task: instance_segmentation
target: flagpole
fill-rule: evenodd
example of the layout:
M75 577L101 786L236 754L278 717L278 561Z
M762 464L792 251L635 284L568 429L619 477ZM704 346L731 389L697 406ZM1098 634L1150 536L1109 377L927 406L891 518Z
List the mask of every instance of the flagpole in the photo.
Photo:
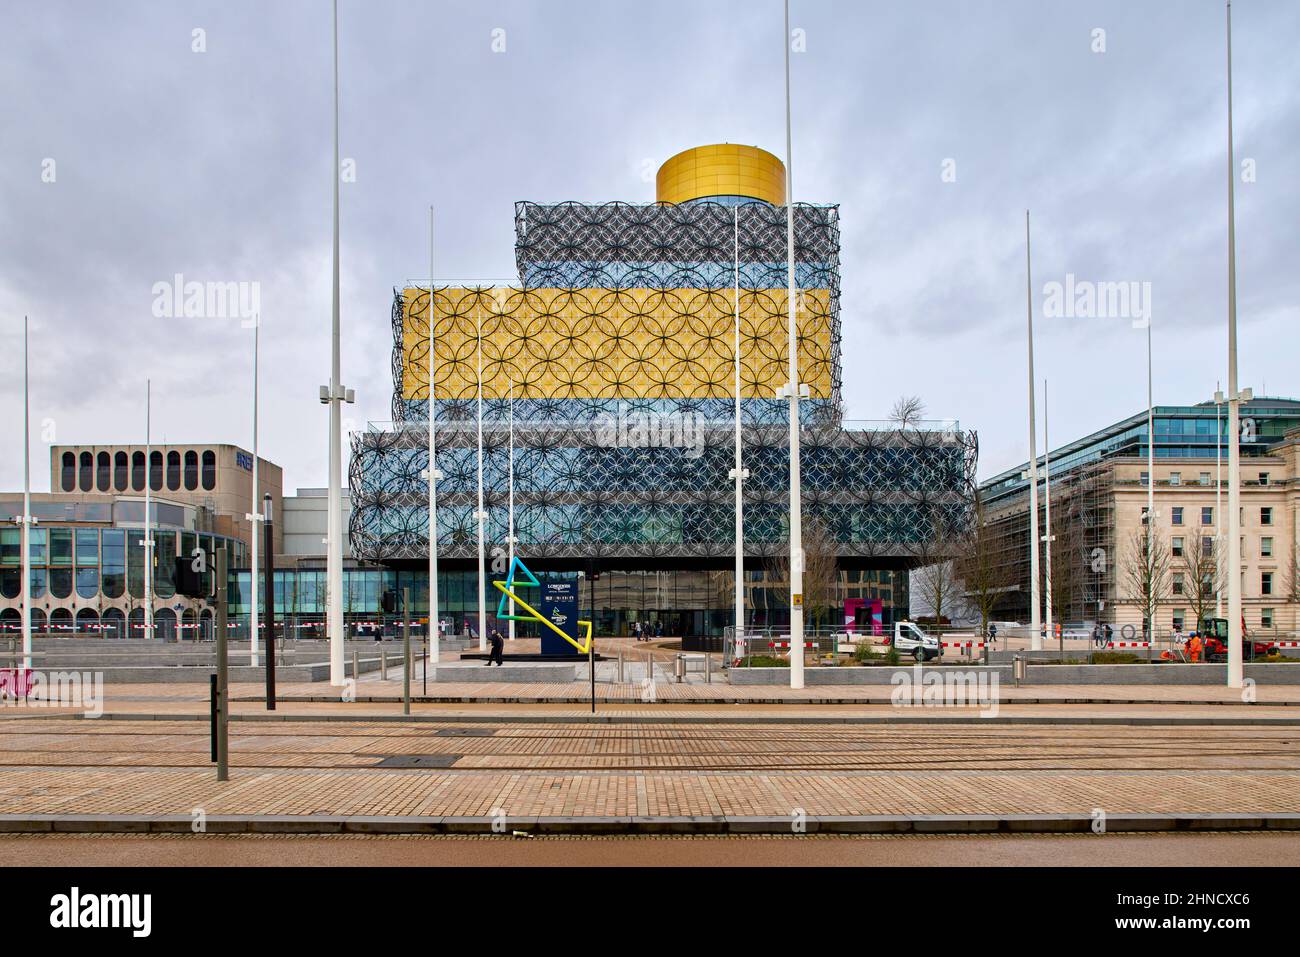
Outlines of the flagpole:
M1228 641L1227 687L1241 688L1243 684L1242 642L1243 638L1242 580L1240 536L1240 438L1237 343L1235 232L1235 166L1233 136L1232 91L1231 0L1226 4L1228 160L1228 409L1229 462L1228 529L1226 548L1228 559Z
M153 547L151 513L152 456L151 441L151 380L147 379L146 388L146 431L144 535L145 566L144 583L144 637L150 640L153 636Z
M1044 531L1043 537L1045 557L1045 630L1048 637L1052 637L1053 631L1052 543L1053 539L1050 500L1050 443L1048 427L1048 381L1045 377L1044 384L1044 472L1045 502Z
M1028 369L1029 416L1029 466L1028 470L1029 490L1028 496L1030 525L1030 611L1031 650L1042 650L1039 568L1038 479L1036 441L1034 359L1030 214L1025 211Z
M331 354L331 376L329 386L321 389L323 401L329 404L329 476L327 508L327 614L330 654L330 680L333 687L345 684L342 549L342 430L341 403L350 400L349 391L341 383L340 304L340 245L339 182L341 172L339 162L339 58L338 1L333 2L334 123L332 180L333 208Z
M440 629L438 584L436 484L442 476L436 465L435 408L435 342L434 338L435 316L434 254L434 209L430 205L430 286L427 327L427 352L426 369L427 373L428 461L425 477L428 482L429 619L430 663L437 664L440 659Z
M742 467L741 376L741 334L739 300L739 204L734 209L733 236L733 290L734 346L735 434L734 466L730 474L734 481L735 499L735 537L736 543L734 592L735 596L734 638L738 640L744 637L745 617L743 490L743 480L747 476Z
M23 600L21 620L24 678L32 663L31 606L30 528L34 521L31 514L30 483L30 417L29 398L28 317L24 316L24 351L23 355L24 389L24 478L23 513L18 520L21 526L21 567Z
M478 550L478 592L479 652L487 652L485 588L485 526L486 513L484 509L483 466L483 429L482 412L483 408L482 314L481 305L476 311L477 369L477 500Z
M785 0L784 58L785 64L787 258L788 358L789 421L790 526L790 687L795 690L804 688L804 635L802 517L800 444L800 382L799 378L795 287L794 236L794 198L792 182L792 135L790 83L790 49L789 0Z
M255 316L254 323L253 379L253 434L252 491L250 501L250 512L246 515L250 529L250 582L251 586L250 627L250 667L258 667L259 621L258 594L259 565L258 560L259 522L263 517L259 509L258 458L258 424L260 316Z
M515 506L514 477L513 380L510 385L509 406L509 440L508 463L509 474L508 481L508 556L507 575L512 568L515 555L515 535L514 510ZM513 598L510 598L508 612L511 617L508 621L509 639L513 641L516 637L515 622L513 618L515 611Z

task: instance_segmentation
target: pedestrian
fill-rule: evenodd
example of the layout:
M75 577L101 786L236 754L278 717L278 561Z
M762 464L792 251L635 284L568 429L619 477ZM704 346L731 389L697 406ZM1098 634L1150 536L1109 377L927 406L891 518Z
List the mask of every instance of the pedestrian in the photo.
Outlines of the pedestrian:
M1201 656L1203 647L1203 643L1199 633L1193 632L1191 637L1187 644L1187 648L1190 659L1192 663L1199 663Z
M632 632L636 641L641 641L641 626L639 621L634 621L632 627Z
M661 621L657 621L655 624L655 630L654 634L656 638L661 638L663 633L663 627Z
M485 666L490 667L494 662L499 666L503 666L503 658L504 638L499 630L494 628L489 636L490 650L488 660Z
M997 629L996 624L990 624L988 630L988 634L990 645L996 647L997 633Z
M1110 646L1113 641L1113 629L1110 623L1106 623L1104 631L1104 646Z

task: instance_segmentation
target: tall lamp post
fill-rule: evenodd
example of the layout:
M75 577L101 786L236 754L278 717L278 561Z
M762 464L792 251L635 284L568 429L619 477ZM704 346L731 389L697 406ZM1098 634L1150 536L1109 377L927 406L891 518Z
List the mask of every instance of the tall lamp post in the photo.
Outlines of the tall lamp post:
M1154 488L1156 479L1154 469L1154 442L1152 334L1152 324L1150 319L1146 319L1148 371L1148 429L1147 444L1148 448L1147 513L1146 517L1147 603L1146 640L1152 643L1156 641L1155 628L1155 569L1156 558L1154 554L1156 511L1154 507Z
M791 125L789 0L785 0L784 49L785 77L786 161L787 255L788 286L787 293L788 317L788 381L785 387L789 402L790 540L790 687L798 690L804 688L804 661L803 556L802 541L800 443L800 394L803 388L799 380L795 283L794 240L794 203L792 179L792 142Z
M1216 618L1223 618L1222 597L1222 574L1221 569L1223 542L1222 519L1222 418L1221 413L1222 407L1220 383L1216 383L1215 403L1216 407L1216 486L1215 509L1216 527L1214 557L1214 572L1216 607ZM1200 622L1197 626L1199 631Z
M1227 685L1232 688L1241 688L1243 684L1242 642L1243 638L1242 580L1240 536L1240 437L1239 402L1251 398L1238 393L1235 238L1235 166L1233 141L1232 90L1231 2L1226 3L1227 79L1228 263L1228 421L1229 449L1228 540L1226 544L1228 559L1228 652Z
M327 504L327 628L330 646L330 680L333 687L345 684L342 551L342 404L355 402L354 391L341 384L340 311L339 142L339 69L338 2L333 0L333 92L334 96L333 179L332 313L331 328L331 375L329 385L320 387L320 401L329 406L329 477Z
M429 662L436 665L440 659L440 626L438 588L436 486L443 474L436 468L435 391L435 340L434 335L435 317L434 248L434 209L430 205L430 286L427 327L427 414L428 464L423 476L428 482L428 545L429 567Z
M32 662L31 611L32 603L30 553L30 528L36 522L31 513L30 486L30 423L29 398L28 325L28 317L24 316L23 380L24 384L24 441L23 452L24 486L22 515L15 518L21 529L21 568L22 584L21 633L24 675L21 683L25 686L27 673Z
M144 638L149 639L153 638L153 571L154 559L153 555L151 486L153 476L151 438L151 380L146 381L146 433L144 533Z
M1048 380L1044 379L1044 495L1045 505L1043 542L1045 563L1045 630L1049 639L1053 631L1053 588L1052 565L1052 543L1055 537L1052 530L1051 509L1050 462L1050 443L1048 427Z
M258 565L259 523L267 520L263 513L259 511L258 452L258 393L259 385L258 362L260 327L260 314L254 320L253 381L253 431L252 468L250 504L252 510L244 516L250 524L250 667L258 667L259 617L259 570ZM273 640L268 631L268 661L273 652Z
M1028 371L1029 426L1028 501L1030 525L1030 612L1031 650L1042 649L1039 568L1038 480L1036 442L1033 326L1032 279L1030 244L1030 213L1026 210L1025 219Z
M733 639L743 639L745 615L743 495L743 481L748 478L748 470L742 469L741 376L741 334L739 300L739 231L738 227L739 205L733 209L733 292L734 340L735 439L734 464L729 476L734 481L735 503L735 538L736 542L734 582L735 610Z

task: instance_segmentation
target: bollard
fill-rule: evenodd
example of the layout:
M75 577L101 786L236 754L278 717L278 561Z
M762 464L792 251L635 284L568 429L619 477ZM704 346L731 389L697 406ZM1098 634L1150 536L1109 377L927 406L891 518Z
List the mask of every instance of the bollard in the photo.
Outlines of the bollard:
M387 671L386 652L381 646L380 653L380 671L381 681L387 681Z
M676 683L682 683L685 670L685 657L680 653L676 655L674 663L674 678Z
M618 683L622 684L624 681L624 662L622 649L620 649L618 653L617 664L617 676Z
M359 653L355 649L352 654L352 675L355 680L359 680L360 673L359 670Z
M706 666L705 670L706 684L711 684L711 655L706 652L705 656Z
M1016 687L1020 687L1022 680L1026 680L1026 661L1023 655L1015 655L1013 658L1013 675Z

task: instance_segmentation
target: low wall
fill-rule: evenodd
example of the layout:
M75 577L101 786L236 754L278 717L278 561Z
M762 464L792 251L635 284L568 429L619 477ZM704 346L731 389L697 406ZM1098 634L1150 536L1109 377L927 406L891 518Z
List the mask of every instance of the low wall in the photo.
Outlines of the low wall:
M1173 663L1109 665L1033 665L1027 665L1027 676L1021 685L1226 685L1226 665ZM825 667L806 667L804 673L806 686L890 685L896 672L911 672L915 666L901 663L897 666ZM1244 664L1244 675L1260 684L1300 685L1300 663L1248 664ZM726 671L732 685L789 685L789 668L734 668ZM922 666L923 673L965 673L998 672L1000 683L1014 684L1010 664L985 667Z
M462 664L431 665L429 669L429 680L435 682L501 682L524 683L568 683L576 680L577 669L575 664L551 663L508 663L489 667L480 662Z

